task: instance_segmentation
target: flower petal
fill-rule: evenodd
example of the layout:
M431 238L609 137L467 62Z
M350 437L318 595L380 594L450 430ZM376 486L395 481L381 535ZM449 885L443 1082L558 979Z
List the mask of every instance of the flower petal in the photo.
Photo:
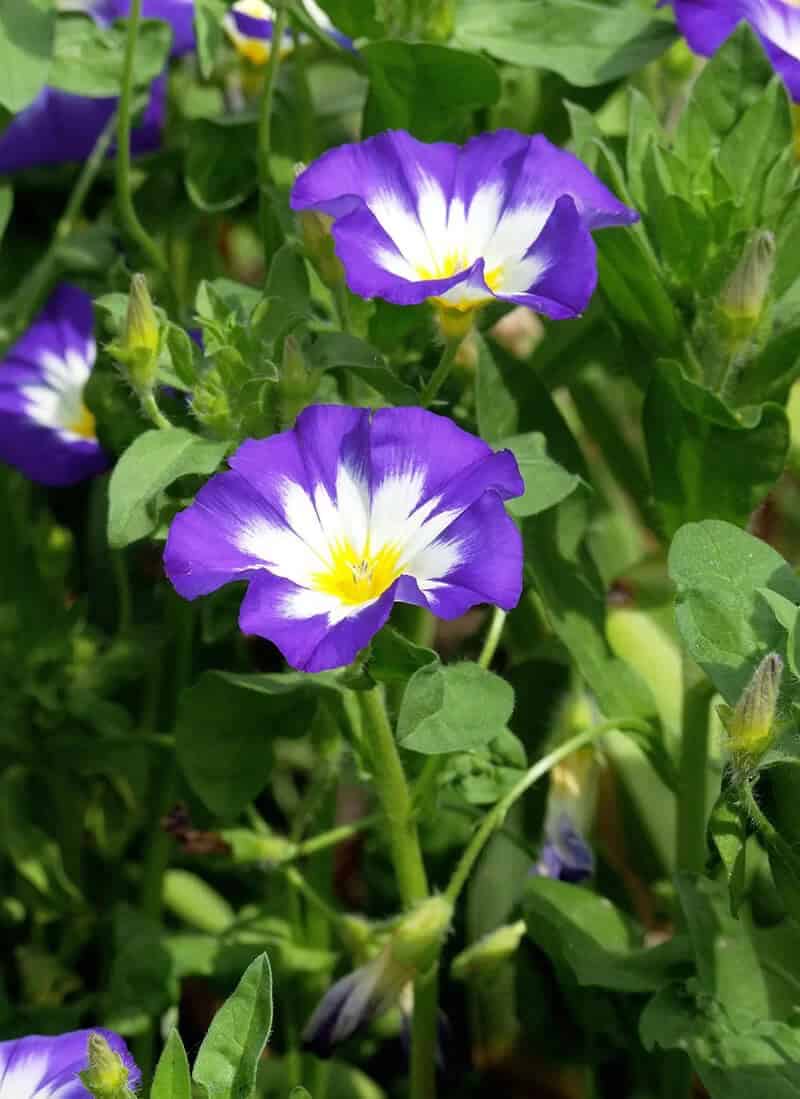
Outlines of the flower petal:
M116 110L117 98L91 98L75 95L48 87L44 89L27 108L14 117L0 137L0 175L38 166L86 160ZM159 76L151 85L150 97L140 122L132 131L131 148L134 155L150 152L159 146L165 110L165 79Z
M318 672L350 664L388 619L394 602L396 583L387 589L380 597L370 603L344 608L330 596L300 587L292 582L266 572L257 574L249 585L239 616L239 624L243 632L267 638L277 646L292 667L309 672Z
M440 534L432 544L422 548L409 564L397 592L397 600L427 607L440 618L452 619L460 616L473 606L489 602L509 611L516 606L521 595L523 552L521 535L497 494L489 490Z
M558 200L541 233L523 258L508 268L496 293L498 298L527 306L554 319L568 319L578 316L588 305L597 283L596 247L589 231L579 214L572 197L564 196Z

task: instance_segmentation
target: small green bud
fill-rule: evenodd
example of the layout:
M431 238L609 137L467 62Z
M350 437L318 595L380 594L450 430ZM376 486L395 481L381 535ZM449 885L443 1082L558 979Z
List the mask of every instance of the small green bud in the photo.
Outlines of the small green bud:
M670 77L680 80L687 80L693 75L698 63L698 58L690 49L685 40L681 38L665 53L662 59L662 64L664 69Z
M141 274L134 274L131 279L125 323L121 336L107 347L108 352L120 366L124 375L142 402L143 408L147 409L149 404L154 406L153 391L156 381L162 338L161 326L149 293L145 276Z
M515 953L526 930L525 922L521 920L513 924L501 927L485 935L459 954L452 962L451 973L455 979L462 980L485 976L493 972Z
M285 338L279 385L281 401L281 419L284 427L290 427L301 410L310 403L318 387L320 375L320 370L308 370L298 339L290 334Z
M119 1054L113 1051L104 1037L98 1033L91 1033L88 1040L88 1069L79 1073L82 1082L96 1099L127 1099L131 1094L127 1086L128 1070Z
M769 653L761 661L735 707L719 706L718 713L729 735L728 747L739 765L755 763L764 753L772 741L783 666L783 661L777 653Z
M228 394L217 367L212 367L205 371L198 380L192 394L191 408L196 419L214 435L221 439L227 439L236 433L234 419Z
M290 840L276 833L264 833L241 829L223 829L220 833L221 840L229 846L231 859L234 864L262 864L277 865L294 857L296 847Z
M442 942L450 926L453 913L453 904L443 896L434 896L425 900L402 919L395 929L390 941L391 958L401 965L419 971L429 968L436 959Z
M456 7L455 0L434 0L427 18L426 31L426 37L435 41L445 42L452 37L455 27Z
M720 295L719 304L729 340L739 342L750 337L755 331L762 316L775 263L776 248L774 235L766 230L758 230L748 242L738 264L724 286Z

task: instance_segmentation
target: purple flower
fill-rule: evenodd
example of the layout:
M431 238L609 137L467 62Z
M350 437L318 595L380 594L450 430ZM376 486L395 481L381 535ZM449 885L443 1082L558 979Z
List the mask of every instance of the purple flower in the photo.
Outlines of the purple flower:
M592 849L578 830L568 813L562 812L548 829L539 859L533 871L536 875L556 879L573 884L577 884L591 877L594 872L594 855Z
M16 116L0 136L0 175L38 166L85 160L91 153L96 143L108 124L117 106L117 98L88 98L45 87L31 104ZM152 151L159 147L165 111L165 78L159 77L151 85L150 96L141 120L131 133L131 148L134 155Z
M695 52L705 56L712 56L741 21L747 21L759 37L773 66L783 79L793 99L800 102L800 9L794 0L672 0L678 26L681 33Z
M592 229L633 223L639 215L621 203L575 156L552 145L546 138L504 130L477 136L462 147L447 143L424 144L403 131L393 131L328 151L299 176L292 190L292 209L313 209L334 217L333 236L351 290L363 297L380 297L399 304L413 304L432 298L445 307L467 311L495 298L525 305L556 319L574 317L587 306L598 280Z
M597 762L593 748L584 748L571 753L551 770L544 828L544 841L539 860L531 873L577 884L592 876L595 864L594 854L584 835L591 825L595 810L597 795Z
M28 330L9 351L0 366L0 459L17 468L32 480L48 485L71 484L101 472L108 466L108 460L96 439L94 418L83 402L82 394L96 357L91 299L82 291L70 285L62 285L54 293Z
M97 1028L93 1030L80 1030L52 1037L33 1035L0 1043L0 1099L92 1099L77 1074L88 1069L88 1044L91 1034L102 1035L114 1053L119 1055L128 1073L127 1086L134 1089L140 1083L140 1073L122 1039L111 1031Z
M455 618L477 603L491 602L508 609L516 605L521 591L522 551L520 536L502 501L521 494L524 488L514 456L507 450L498 453L445 418L418 408L368 410L341 406L313 406L301 412L294 429L263 440L245 442L229 460L231 470L214 476L198 495L195 503L173 520L164 556L168 576L180 594L191 600L236 579L249 582L238 620L243 631L273 640L293 667L313 672L348 664L387 620L395 600L426 607L442 618Z
M271 52L275 14L274 8L263 0L236 0L224 20L224 26L232 42L240 54L255 65L264 65L268 60ZM318 27L345 48L352 49L352 41L335 29L326 14L314 0L301 0L306 13ZM284 34L281 46L282 55L294 49L294 35L289 30Z
M172 55L176 57L192 51L195 47L194 14L194 0L143 0L141 14L143 19L156 19L168 23L173 29ZM97 0L92 9L92 14L99 20L105 23L109 23L116 19L125 19L130 13L131 0Z
M359 1029L391 1008L398 1002L414 976L414 970L398 964L392 957L390 948L386 948L373 960L342 977L328 990L308 1021L302 1035L304 1047L320 1057L329 1057L335 1045L347 1039Z

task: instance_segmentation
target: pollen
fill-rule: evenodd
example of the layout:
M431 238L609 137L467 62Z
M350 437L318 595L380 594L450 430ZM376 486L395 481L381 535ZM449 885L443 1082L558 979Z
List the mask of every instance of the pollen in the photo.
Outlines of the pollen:
M96 421L94 416L90 410L81 402L77 417L69 424L67 429L72 433L87 439L96 439Z
M348 605L356 605L368 602L381 596L401 574L399 549L392 545L386 545L373 552L367 544L361 552L357 551L349 541L332 546L330 557L330 568L315 574L312 578L313 587L319 591L333 596Z

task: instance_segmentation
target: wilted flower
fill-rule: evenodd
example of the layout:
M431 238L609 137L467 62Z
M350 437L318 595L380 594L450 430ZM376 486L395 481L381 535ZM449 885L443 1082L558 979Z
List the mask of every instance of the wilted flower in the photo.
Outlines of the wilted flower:
M93 476L108 467L108 461L97 440L94 417L83 402L83 391L95 361L96 349L93 333L92 301L81 289L63 284L54 293L28 330L9 351L0 366L0 459L19 469L32 480L49 485L65 485Z
M409 1012L406 993L410 993L410 984L418 973L426 971L434 962L452 920L452 905L444 897L434 896L424 901L401 921L379 954L368 963L337 981L325 995L308 1022L303 1033L303 1044L319 1056L328 1056L333 1046L347 1039L360 1027L396 1005L400 1006L405 1015Z
M262 0L236 0L224 20L225 29L238 52L253 64L262 65L268 61L272 49L273 25L275 18L275 8ZM351 41L335 29L326 14L314 0L300 0L307 15L321 30L347 48L353 47ZM295 39L291 31L286 31L280 45L282 55L294 49Z
M194 504L174 518L164 556L168 576L180 594L191 600L236 579L250 582L238 620L243 631L271 639L295 668L316 671L348 664L387 620L395 600L426 607L441 618L457 618L473 605L488 602L509 609L517 604L521 589L522 553L520 534L502 504L525 490L512 452L497 452L444 418L419 408L367 409L318 405L304 409L292 430L261 440L247 440L229 459L231 471L215 475L200 492Z
M534 869L535 874L572 883L580 883L594 873L594 854L585 837L594 814L596 798L596 763L593 748L583 748L573 753L554 767L551 772L544 826L544 841L539 860Z
M46 87L29 106L15 116L0 137L0 174L10 173L38 166L83 161L89 156L114 115L118 102L117 98L89 98ZM131 151L135 155L151 152L159 147L165 112L165 78L159 77L151 85L149 99L139 123L131 132Z
M194 27L194 0L142 0L141 15L142 19L157 19L169 24L173 30L172 55L177 57L194 50L196 42ZM97 0L91 9L93 15L99 20L106 22L125 18L130 14L131 0Z
M587 306L598 279L592 229L633 223L638 215L619 201L573 154L554 146L545 138L503 130L474 137L463 147L447 143L426 144L399 130L329 150L295 180L291 201L293 210L313 209L334 217L333 235L350 289L365 298L378 297L400 304L415 304L430 298L449 311L469 311L493 299L517 302L554 318L574 317Z
M773 66L783 79L793 99L800 100L800 8L795 0L671 0L679 30L694 51L704 56L711 56L733 32L741 21L747 21L758 35Z
M107 1093L114 1099L124 1094L124 1088L133 1089L140 1083L140 1074L124 1042L117 1034L104 1029L75 1031L52 1037L33 1035L0 1043L0 1099L88 1099L89 1094L78 1073L89 1071L93 1048L95 1061L100 1056L106 1073L105 1082L118 1085Z

